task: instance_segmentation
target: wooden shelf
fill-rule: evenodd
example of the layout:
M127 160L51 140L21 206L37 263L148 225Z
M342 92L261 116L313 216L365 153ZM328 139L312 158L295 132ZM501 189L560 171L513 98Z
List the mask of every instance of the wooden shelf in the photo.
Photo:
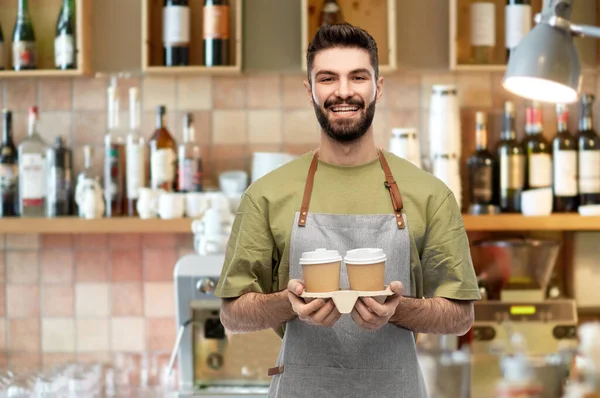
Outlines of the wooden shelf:
M60 218L6 218L0 219L0 233L5 234L21 234L25 233L32 234L94 234L98 233L107 234L136 233L136 234L161 233L192 233L191 228L192 218L184 218L167 220L157 219L148 219L146 220L135 217L109 218L93 219L89 220L76 217L62 217Z
M397 65L396 30L396 0L337 0L341 8L345 21L368 31L377 42L380 72L388 72L396 69ZM301 62L303 70L307 71L306 56L308 46L319 26L320 13L324 0L302 0L301 8L302 44Z
M151 75L207 75L240 74L242 67L242 9L244 0L229 0L230 19L229 23L230 31L230 56L231 65L212 67L205 66L204 61L203 28L203 9L204 1L189 1L190 11L190 66L184 66L168 67L163 64L163 22L162 10L165 0L142 0L142 25L142 70L144 74Z
M30 11L33 22L36 41L37 70L15 71L11 70L12 60L12 37L17 11L17 2L13 0L0 0L0 22L2 26L4 39L4 70L0 70L0 79L13 78L91 76L91 63L92 7L91 0L75 0L76 14L76 47L77 69L64 71L55 69L54 56L54 43L56 24L62 2L61 0L49 0L30 2Z
M467 231L600 231L600 217L590 216L581 216L575 212L571 214L553 214L549 216L524 216L519 214L479 215L471 215L467 214L463 215L464 226Z

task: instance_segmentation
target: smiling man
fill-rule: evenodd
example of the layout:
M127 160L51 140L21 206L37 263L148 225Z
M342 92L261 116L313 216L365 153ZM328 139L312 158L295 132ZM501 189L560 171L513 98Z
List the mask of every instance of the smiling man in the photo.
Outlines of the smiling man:
M278 362L270 372L273 377L268 397L390 397L423 398L427 396L417 360L415 338L418 333L463 335L470 329L473 319L472 301L480 298L461 214L452 192L438 179L409 162L375 147L372 123L384 86L384 79L379 75L376 43L366 31L346 24L321 27L310 45L307 54L308 75L304 86L321 128L320 144L318 148L279 168L252 184L245 193L234 222L216 294L223 299L221 318L223 325L232 332L241 333L271 328L277 331L283 339ZM365 247L382 248L387 255L385 281L394 292L382 305L370 298L358 299L351 314L341 316L332 300L315 300L307 304L299 295L303 292L302 271L299 260L303 252L324 248L338 250L343 256L348 250ZM342 265L340 289L348 288L347 272Z

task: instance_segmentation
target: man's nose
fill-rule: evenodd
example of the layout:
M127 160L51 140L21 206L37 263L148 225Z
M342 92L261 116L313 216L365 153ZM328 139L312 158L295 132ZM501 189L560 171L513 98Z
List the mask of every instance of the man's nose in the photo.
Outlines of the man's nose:
M340 78L338 87L335 94L339 97L343 98L344 99L350 98L354 96L354 92L351 86L349 81L346 79L341 79Z

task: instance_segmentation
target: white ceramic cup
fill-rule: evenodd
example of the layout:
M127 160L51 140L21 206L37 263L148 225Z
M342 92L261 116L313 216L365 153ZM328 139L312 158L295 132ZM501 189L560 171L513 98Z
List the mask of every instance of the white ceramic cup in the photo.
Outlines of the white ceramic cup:
M207 193L201 192L191 192L185 194L186 208L186 216L193 218L201 217L204 213L209 207L209 197Z
M540 188L536 189L526 190L521 193L521 210L523 215L528 216L544 216L552 214L553 200L553 193L552 188Z
M224 172L219 175L219 180L220 188L223 193L227 195L241 193L245 191L247 187L248 181L248 175L245 171L239 170L232 170Z
M160 218L164 219L168 219L183 218L185 211L185 194L181 193L171 192L164 192L159 196L157 201L154 201L155 205L154 209Z
M144 219L157 218L157 204L155 203L160 195L166 191L159 189L154 189L146 187L139 187L139 195L136 207L136 209L140 218Z

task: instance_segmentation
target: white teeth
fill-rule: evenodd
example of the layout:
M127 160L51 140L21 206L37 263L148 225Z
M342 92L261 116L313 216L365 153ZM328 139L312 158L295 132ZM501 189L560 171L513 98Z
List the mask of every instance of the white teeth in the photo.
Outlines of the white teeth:
M359 109L356 107L334 107L333 106L332 111L337 112L344 112L355 111Z

